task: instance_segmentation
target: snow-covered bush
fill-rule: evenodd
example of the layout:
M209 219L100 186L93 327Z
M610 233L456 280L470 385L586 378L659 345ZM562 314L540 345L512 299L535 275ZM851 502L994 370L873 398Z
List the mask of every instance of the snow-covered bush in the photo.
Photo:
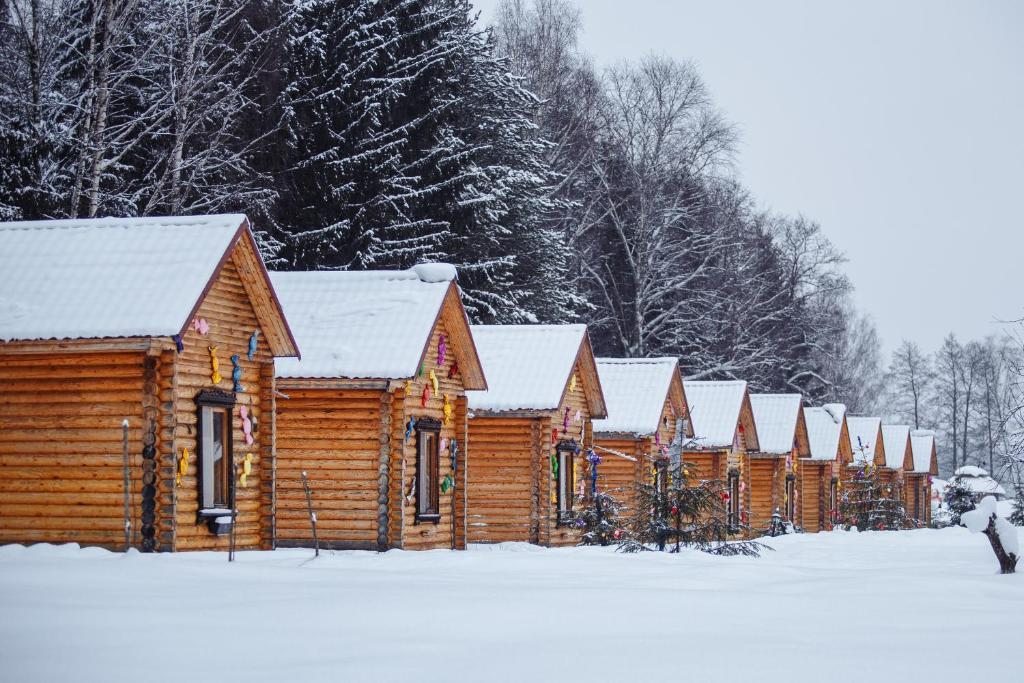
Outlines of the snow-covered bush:
M1000 565L1000 571L1004 574L1015 573L1015 569L1019 556L1019 546L1016 528L1007 520L998 516L996 500L993 496L986 496L975 508L962 514L961 520L967 528L976 533L984 533L988 538Z
M1024 526L1024 487L1017 487L1016 496L1014 500L1012 512L1008 518L1010 522L1016 526Z
M944 497L950 518L950 524L955 525L960 525L962 515L967 512L975 509L975 505L972 492L970 489L963 485L963 483L955 478L950 480L945 490Z

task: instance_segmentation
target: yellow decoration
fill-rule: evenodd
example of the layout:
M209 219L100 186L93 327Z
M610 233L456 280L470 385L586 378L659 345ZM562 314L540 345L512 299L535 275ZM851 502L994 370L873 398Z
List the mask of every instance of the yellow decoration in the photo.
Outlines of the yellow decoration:
M219 360L217 356L218 347L214 346L208 346L211 358L211 368L212 366L211 381L215 384L221 383L222 377L219 372Z
M452 418L453 414L453 408L451 403L447 394L443 395L443 424L447 425L451 423Z
M183 448L179 458L176 479L176 484L180 486L182 481L183 476L187 473L189 461L189 453L187 448Z
M574 392L576 390L577 386L577 381L575 373L571 376L570 384L569 386L570 392Z
M239 476L240 482L240 486L243 488L247 487L247 475L243 473Z
M404 386L404 391L407 396L412 393L413 384L412 380L406 380Z
M438 379L433 368L429 372L429 378L435 394L439 393L439 384Z
M240 486L243 488L247 487L247 477L251 474L252 468L253 457L251 453L247 453L243 460L241 473L239 479Z

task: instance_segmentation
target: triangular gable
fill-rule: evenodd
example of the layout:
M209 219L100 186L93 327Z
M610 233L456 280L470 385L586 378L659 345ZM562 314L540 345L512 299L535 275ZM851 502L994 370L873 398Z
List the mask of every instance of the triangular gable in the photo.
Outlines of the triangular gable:
M742 429L742 433L744 436L744 448L749 452L755 452L759 450L759 439L748 392L744 391L743 403L741 408L739 425Z
M563 403L569 391L573 375L578 371L581 376L584 393L586 397L591 419L607 418L607 410L594 354L589 338L589 333L585 330L573 365L565 381L559 403Z
M796 436L797 458L803 458L810 457L811 453L810 448L810 444L806 421L803 406L801 405L798 415L797 422Z
M470 390L485 390L487 386L482 366L471 331L470 323L457 286L455 282L451 282L438 314L438 320L442 322L451 341L450 347L458 364L464 388ZM423 364L430 345L430 336L425 341L419 364Z
M189 315L183 323L178 333L181 338L190 325L214 283L219 277L226 263L231 259L237 270L272 355L279 358L300 358L300 351L287 321L252 233L248 219L244 215L235 235L225 250Z

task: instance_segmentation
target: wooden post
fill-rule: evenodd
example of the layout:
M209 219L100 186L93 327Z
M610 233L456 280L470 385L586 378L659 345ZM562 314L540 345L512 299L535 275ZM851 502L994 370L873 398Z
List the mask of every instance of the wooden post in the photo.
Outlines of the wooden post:
M308 513L311 525L315 551L315 557L319 556L319 548L317 532L317 518L312 506L311 495L311 490L308 481L307 473L304 469L301 474L307 505Z
M131 527L131 516L130 493L131 482L130 471L130 460L128 446L128 440L129 422L127 418L122 421L123 443L122 442L123 457L123 475L124 497L123 503L124 507L124 548L126 553L130 547Z

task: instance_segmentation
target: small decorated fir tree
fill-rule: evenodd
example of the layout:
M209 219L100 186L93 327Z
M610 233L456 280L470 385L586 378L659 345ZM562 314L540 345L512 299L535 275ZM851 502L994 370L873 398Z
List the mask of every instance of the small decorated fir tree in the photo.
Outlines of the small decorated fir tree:
M897 491L891 488L886 492L878 477L877 469L869 464L855 470L852 479L845 483L843 496L840 505L840 524L847 529L855 527L860 530L894 530L910 528L912 524L906 513Z
M1012 510L1008 518L1011 523L1016 526L1024 526L1024 486L1022 486L1017 488Z
M949 511L951 525L961 525L961 516L965 513L975 509L975 503L971 491L960 482L958 478L954 477L949 482L945 490L944 497L945 502Z

